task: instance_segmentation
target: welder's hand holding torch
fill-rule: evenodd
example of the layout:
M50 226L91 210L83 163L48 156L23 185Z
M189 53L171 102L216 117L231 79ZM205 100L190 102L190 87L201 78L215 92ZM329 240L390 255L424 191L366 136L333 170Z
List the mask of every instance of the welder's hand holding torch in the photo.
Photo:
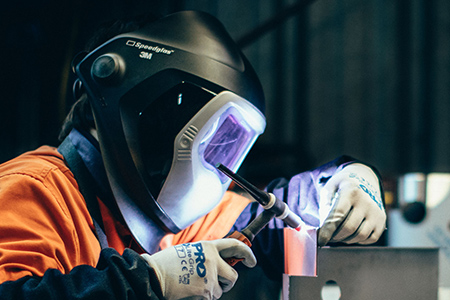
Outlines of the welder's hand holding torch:
M321 223L321 227L319 230L318 243L321 247L329 242L338 242L368 244L374 243L379 239L385 228L386 224L386 214L382 201L380 187L378 178L370 168L362 164L356 163L349 165L331 177L320 192L319 207L319 212Z
M141 255L154 270L158 278L164 299L172 300L173 299L217 299L221 297L223 293L229 291L234 285L238 277L238 275L234 268L227 263L224 259L233 257L243 259L242 262L248 267L254 267L256 264L256 259L249 247L240 241L233 239L220 239L218 240L197 242L184 244L171 247L152 255L146 254Z

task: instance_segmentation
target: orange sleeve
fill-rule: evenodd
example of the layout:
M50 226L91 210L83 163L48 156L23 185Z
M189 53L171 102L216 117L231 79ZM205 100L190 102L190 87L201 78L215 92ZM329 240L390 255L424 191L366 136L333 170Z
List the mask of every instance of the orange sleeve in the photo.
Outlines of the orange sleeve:
M25 172L19 171L5 173L3 166L0 178L0 283L9 280L14 280L29 275L43 276L46 270L51 268L60 270L62 273L66 273L76 266L81 264L96 265L100 252L100 246L92 230L93 224L83 199L77 190L77 183L57 168L37 166L30 160Z
M160 245L161 249L164 249L173 245L203 240L207 240L220 239L227 235L239 216L251 200L243 196L237 194L233 192L227 191L219 204L209 213L195 222L194 224L176 234L170 234L164 237Z

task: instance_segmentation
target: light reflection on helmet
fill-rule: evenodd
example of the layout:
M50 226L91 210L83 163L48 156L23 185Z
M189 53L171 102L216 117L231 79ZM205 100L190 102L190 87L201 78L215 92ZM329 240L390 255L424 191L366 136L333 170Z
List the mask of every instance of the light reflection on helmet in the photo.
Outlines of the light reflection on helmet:
M205 13L191 11L176 13L156 21L137 31L117 36L90 53L76 67L76 71L89 96L105 166L114 196L120 210L135 238L146 251L152 252L158 241L151 232L155 224L167 232L176 232L187 227L218 204L230 182L213 167L219 162L236 171L259 135L265 130L263 91L251 66L219 22L211 16Z

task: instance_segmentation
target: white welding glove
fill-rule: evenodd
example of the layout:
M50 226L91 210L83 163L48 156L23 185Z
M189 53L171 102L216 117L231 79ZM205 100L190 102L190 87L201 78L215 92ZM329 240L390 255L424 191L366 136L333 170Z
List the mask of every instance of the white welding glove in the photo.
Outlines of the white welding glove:
M319 207L319 214L321 222L321 226L319 230L318 243L321 247L330 242L338 242L368 244L376 242L380 237L385 229L386 219L386 214L382 201L378 178L370 168L362 164L356 163L347 166L330 178L320 192Z
M179 245L168 248L153 255L143 254L141 255L155 271L159 280L164 298L169 300L174 299L217 299L221 297L223 293L229 291L234 285L238 277L238 275L234 268L225 262L223 258L243 258L243 263L248 267L254 267L256 264L256 259L249 247L243 243L233 238L224 239L209 241L204 241Z

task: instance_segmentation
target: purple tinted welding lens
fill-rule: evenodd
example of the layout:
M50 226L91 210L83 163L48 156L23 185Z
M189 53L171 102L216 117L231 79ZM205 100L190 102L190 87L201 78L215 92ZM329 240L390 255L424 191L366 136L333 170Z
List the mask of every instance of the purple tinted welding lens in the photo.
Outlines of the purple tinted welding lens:
M255 134L251 129L245 127L232 115L228 115L206 147L203 155L206 162L214 166L218 163L221 163L230 169L235 170L236 165L241 159L242 155L246 155L249 146Z

